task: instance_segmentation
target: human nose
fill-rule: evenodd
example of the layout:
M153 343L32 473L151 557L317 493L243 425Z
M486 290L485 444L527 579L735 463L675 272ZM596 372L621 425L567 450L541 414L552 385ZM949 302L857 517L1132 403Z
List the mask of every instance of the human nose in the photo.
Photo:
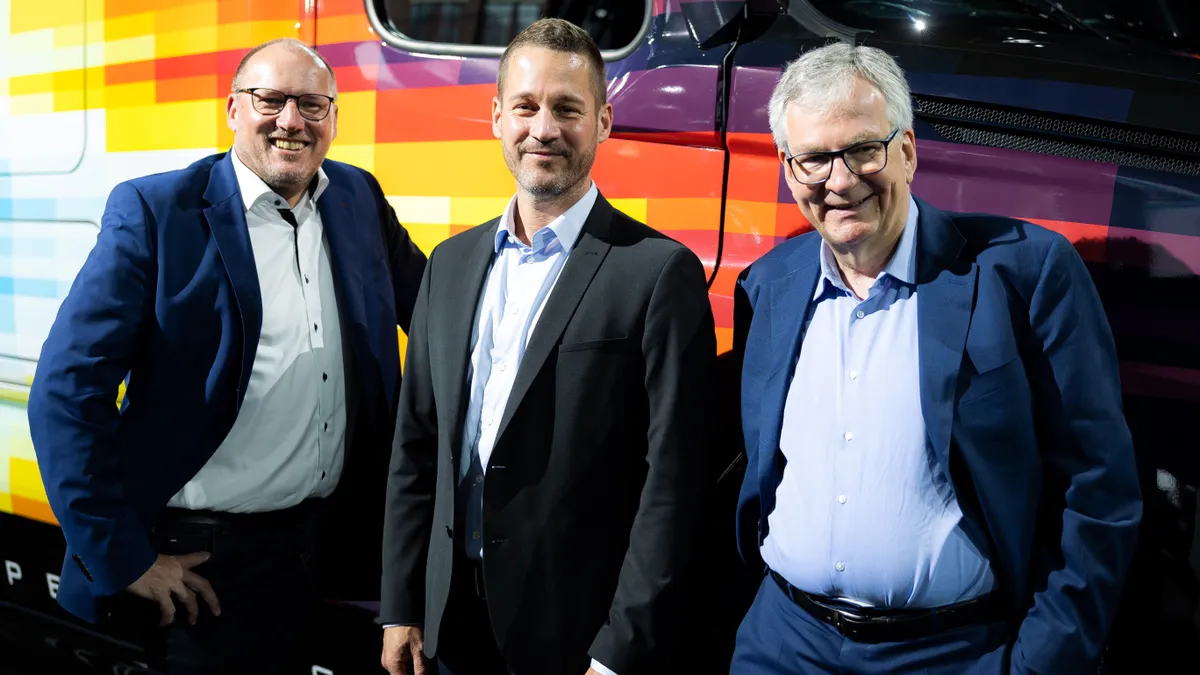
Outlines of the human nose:
M288 99L283 108L279 113L276 119L277 128L287 131L301 131L304 127L304 120L299 112L297 102L293 99Z
M554 117L552 111L547 108L541 108L534 117L530 126L530 133L534 138L543 143L551 142L559 137L560 133L558 122Z
M851 189L856 186L860 179L857 175L850 171L843 156L832 157L829 177L825 183L826 190L837 193L842 193Z

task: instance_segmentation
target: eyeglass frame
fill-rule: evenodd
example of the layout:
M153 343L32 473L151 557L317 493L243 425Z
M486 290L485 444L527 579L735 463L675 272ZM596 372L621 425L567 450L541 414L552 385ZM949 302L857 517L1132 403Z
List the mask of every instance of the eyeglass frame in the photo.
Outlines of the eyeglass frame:
M891 143L900 131L898 126L885 138L860 141L838 150L819 152L799 152L789 156L785 154L785 163L794 180L802 185L811 186L824 184L832 176L833 164L840 157L849 172L857 176L862 177L876 174L886 169L888 162L887 153ZM884 163L879 169L866 173L860 173L853 170L845 158L846 153L856 148L871 143L882 143L884 148ZM822 155L830 157L828 175L823 179L813 182L802 181L796 174L792 160L798 157L807 155L811 156Z
M307 93L296 95L287 94L281 91L266 87L236 88L233 93L246 93L252 97L252 106L257 113L264 115L278 115L282 113L290 100L295 100L297 112L304 119L314 122L320 122L326 119L336 101L335 97L317 93ZM299 97L314 96L327 99L329 102L325 109L325 114L321 117L315 119L306 115L301 111ZM283 106L278 112L270 113L258 109L259 96L253 92L262 90L276 92L285 98Z

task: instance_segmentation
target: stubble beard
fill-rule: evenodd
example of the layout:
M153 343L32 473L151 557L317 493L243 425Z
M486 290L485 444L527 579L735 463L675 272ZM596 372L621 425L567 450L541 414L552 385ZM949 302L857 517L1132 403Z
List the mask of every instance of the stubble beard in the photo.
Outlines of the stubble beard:
M526 168L522 163L523 153L515 149L505 151L505 158L511 172L522 190L540 201L553 201L572 194L589 173L594 161L596 149L592 148L588 153L571 153L566 155L567 166L564 172L548 175L534 168Z

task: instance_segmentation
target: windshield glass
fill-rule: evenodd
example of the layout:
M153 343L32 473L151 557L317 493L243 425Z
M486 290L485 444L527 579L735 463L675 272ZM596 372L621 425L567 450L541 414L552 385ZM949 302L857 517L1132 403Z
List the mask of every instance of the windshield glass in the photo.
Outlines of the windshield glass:
M809 0L811 5L834 20L851 27L869 30L895 30L897 21L909 22L918 31L977 27L984 24L1026 31L1034 34L1053 35L1073 34L1135 42L1146 42L1195 55L1200 54L1200 2L1194 0Z

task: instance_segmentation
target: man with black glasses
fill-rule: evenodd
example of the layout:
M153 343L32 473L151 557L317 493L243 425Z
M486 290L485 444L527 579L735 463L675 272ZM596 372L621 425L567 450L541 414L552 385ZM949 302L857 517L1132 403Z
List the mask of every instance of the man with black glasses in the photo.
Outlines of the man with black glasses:
M739 546L744 558L765 573L758 596L739 630L732 672L741 675L820 673L961 675L1095 673L1137 538L1141 502L1130 434L1123 419L1114 342L1099 299L1081 259L1064 237L1028 223L999 217L945 213L909 193L917 162L910 93L903 72L885 51L839 43L809 52L786 68L769 102L770 121L789 189L815 231L782 244L752 265L739 283L734 335L742 361L742 418L748 463L738 509Z
M160 620L150 645L167 673L279 673L303 656L299 638L320 581L313 557L321 522L333 519L381 528L383 489L400 381L397 325L407 331L425 262L368 172L324 158L337 131L335 73L315 51L295 40L275 40L251 50L238 67L227 103L227 121L235 136L232 151L202 159L186 169L124 182L111 192L95 248L75 280L43 347L29 402L30 431L51 505L69 546L57 598L66 609L89 621L140 614ZM356 541L331 528L322 544L353 562L368 594L377 587L380 553L377 538ZM118 410L118 386L127 387Z

